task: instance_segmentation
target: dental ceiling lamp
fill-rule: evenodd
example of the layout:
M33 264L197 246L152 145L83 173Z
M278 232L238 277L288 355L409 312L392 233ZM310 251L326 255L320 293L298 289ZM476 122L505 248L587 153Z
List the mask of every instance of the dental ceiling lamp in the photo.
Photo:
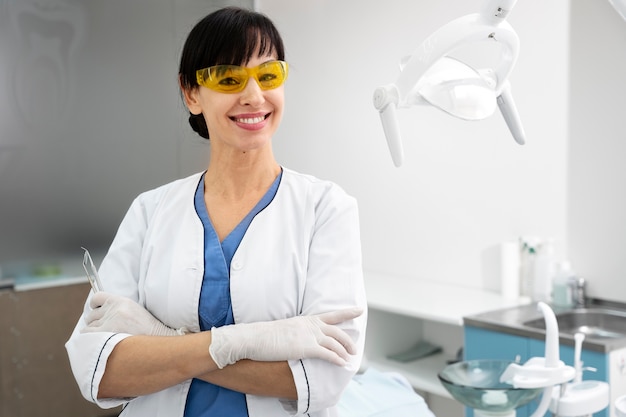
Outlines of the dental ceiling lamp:
M517 59L519 47L519 39L506 18L518 0L487 0L481 12L458 18L443 26L427 38L412 54L401 61L400 66L401 71L395 83L377 88L374 93L374 106L379 112L384 132L393 162L397 168L403 164L404 154L396 110L414 105L431 105L463 120L481 120L491 115L497 105L515 141L521 145L525 143L525 135L510 90L509 75ZM455 52L478 43L498 44L498 64L477 69L453 56Z
M623 19L626 20L626 0L609 0L609 2Z

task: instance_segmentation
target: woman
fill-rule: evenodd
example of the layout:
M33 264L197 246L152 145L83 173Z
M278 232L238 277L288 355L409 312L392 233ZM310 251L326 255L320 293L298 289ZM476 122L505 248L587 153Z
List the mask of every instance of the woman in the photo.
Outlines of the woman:
M271 140L281 121L284 105L284 84L288 71L282 40L272 22L261 14L236 8L224 8L207 16L192 29L184 46L179 69L180 89L190 113L190 125L212 146L207 170L142 194L132 203L99 270L105 291L89 295L83 315L66 345L73 371L84 397L107 409L124 404L123 416L270 416L291 415L328 416L337 414L334 406L358 367L362 356L366 318L366 305L362 277L357 202L335 184L280 167L272 154Z

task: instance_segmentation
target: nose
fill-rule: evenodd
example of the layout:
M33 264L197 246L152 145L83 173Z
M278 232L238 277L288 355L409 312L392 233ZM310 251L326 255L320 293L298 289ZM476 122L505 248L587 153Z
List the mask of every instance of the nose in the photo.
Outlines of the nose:
M265 101L265 98L262 90L254 77L250 77L244 89L241 94L240 100L241 104L255 106L261 104Z

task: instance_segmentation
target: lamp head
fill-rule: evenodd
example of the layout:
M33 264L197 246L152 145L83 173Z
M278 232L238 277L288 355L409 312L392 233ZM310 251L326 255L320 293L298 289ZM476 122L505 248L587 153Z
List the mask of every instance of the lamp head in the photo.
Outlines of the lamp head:
M432 105L456 117L467 120L479 120L490 116L498 105L516 141L521 144L525 142L523 130L509 88L508 77L516 61L519 48L519 40L514 30L505 20L517 0L488 0L481 12L458 18L443 26L423 41L413 54L402 61L400 74L394 84L377 89L374 96L374 106L379 111L390 152L396 166L401 166L403 157L402 142L395 109L420 104ZM483 68L477 68L451 56L456 52L476 43L499 43L497 64Z

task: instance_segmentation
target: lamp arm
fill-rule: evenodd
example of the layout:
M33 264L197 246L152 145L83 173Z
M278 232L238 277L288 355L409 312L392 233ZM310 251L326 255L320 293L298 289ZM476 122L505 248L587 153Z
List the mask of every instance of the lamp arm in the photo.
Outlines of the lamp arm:
M494 40L504 47L502 51L502 57L500 63L494 70L497 84L494 89L497 97L499 95L504 87L515 64L519 53L519 39L514 30L508 22L504 22L498 26L491 36L492 36Z
M509 13L513 8L517 2L517 0L487 0L484 5L481 11L482 17L487 21L497 24L507 18Z

